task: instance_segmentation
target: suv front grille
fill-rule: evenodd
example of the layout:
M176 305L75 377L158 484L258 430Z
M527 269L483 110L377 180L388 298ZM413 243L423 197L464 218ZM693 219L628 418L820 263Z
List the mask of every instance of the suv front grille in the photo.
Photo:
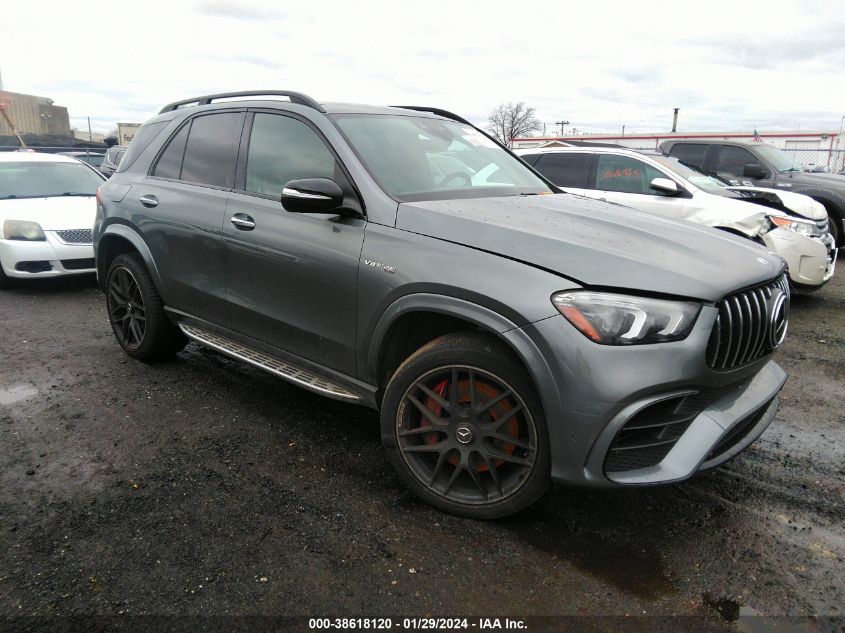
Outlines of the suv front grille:
M711 333L706 354L707 363L711 368L720 370L737 368L759 359L774 350L782 341L788 323L790 292L786 274L763 285L730 295L717 304L718 314Z
M55 231L61 241L68 244L91 244L93 241L93 229L75 229L71 230L63 230Z

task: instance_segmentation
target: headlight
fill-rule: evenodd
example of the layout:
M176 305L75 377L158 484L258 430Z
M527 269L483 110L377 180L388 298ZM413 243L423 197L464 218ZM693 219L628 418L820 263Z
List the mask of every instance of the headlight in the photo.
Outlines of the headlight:
M584 335L597 343L609 345L623 345L677 341L686 338L691 330L702 306L694 302L675 301L590 291L564 291L552 295L552 302L564 317Z
M29 221L15 220L6 220L3 225L3 235L4 239L11 240L44 241L46 238L42 228L38 223Z
M771 215L767 217L774 227L781 228L788 230L794 231L800 234L812 237L820 237L821 233L816 223L808 220L802 220L792 217L775 215Z

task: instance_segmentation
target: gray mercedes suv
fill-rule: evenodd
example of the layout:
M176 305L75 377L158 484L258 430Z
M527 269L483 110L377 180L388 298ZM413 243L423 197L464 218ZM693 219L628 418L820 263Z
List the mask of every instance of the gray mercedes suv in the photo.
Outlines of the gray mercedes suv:
M536 500L552 481L600 488L675 482L722 463L755 441L774 418L786 374L770 357L786 335L790 297L782 260L754 244L717 231L563 193L482 131L456 115L437 109L319 103L300 92L267 91L203 96L169 105L139 130L114 176L99 189L95 237L97 271L111 325L121 347L131 357L148 362L175 354L191 339L325 396L378 409L387 457L406 484L421 498L443 510L470 517L493 518L516 512Z

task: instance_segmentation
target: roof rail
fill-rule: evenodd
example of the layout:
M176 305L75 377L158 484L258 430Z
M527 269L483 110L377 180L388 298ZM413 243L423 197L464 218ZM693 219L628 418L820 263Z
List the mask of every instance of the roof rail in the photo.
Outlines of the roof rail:
M159 112L159 114L175 110L184 106L197 106L210 104L212 101L227 98L261 96L284 96L289 98L291 103L295 103L309 107L325 114L324 108L316 101L312 98L300 92L271 90L263 90L261 91L246 91L214 94L178 101L165 105Z
M437 108L421 106L390 106L399 108L431 113L442 117L454 120L458 122L470 125L475 128L470 122L456 114L452 113L452 112Z

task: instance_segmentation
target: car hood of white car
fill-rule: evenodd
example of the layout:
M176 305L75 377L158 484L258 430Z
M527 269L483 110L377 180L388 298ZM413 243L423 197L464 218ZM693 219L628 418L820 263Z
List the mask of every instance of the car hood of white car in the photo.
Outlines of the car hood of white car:
M67 196L62 197L8 199L0 200L0 222L7 220L22 220L36 222L46 231L92 228L94 224L96 209L96 201L94 196Z
M790 211L805 218L816 221L826 219L827 213L823 205L807 195L767 188L746 186L728 186L727 189L738 192L750 192L755 194L759 197L771 199L776 204L781 204Z

